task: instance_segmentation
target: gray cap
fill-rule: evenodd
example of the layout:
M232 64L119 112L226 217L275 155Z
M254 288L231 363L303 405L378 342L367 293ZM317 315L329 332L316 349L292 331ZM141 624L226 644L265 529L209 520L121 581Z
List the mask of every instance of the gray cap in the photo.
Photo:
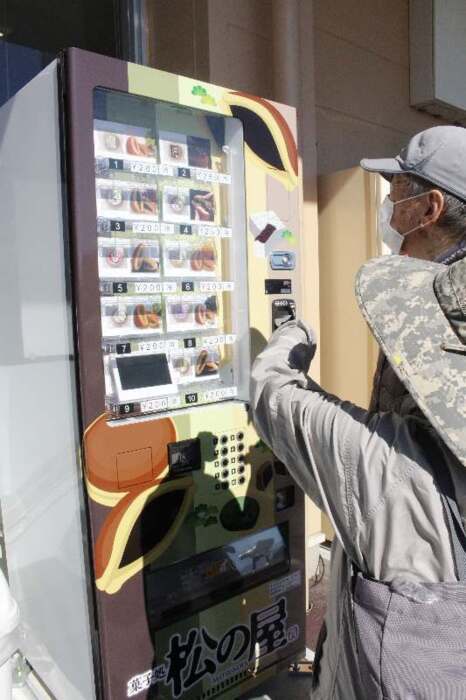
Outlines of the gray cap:
M401 151L395 158L363 159L360 163L363 169L384 175L405 174L414 174L428 181L461 199L466 201L466 129L458 126L439 126L425 130L413 136L406 146Z

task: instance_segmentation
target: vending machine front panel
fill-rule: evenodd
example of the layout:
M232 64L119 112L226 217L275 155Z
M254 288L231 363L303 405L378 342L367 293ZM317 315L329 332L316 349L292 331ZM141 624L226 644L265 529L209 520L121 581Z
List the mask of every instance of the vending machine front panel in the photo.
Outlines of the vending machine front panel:
M71 49L66 56L65 94L69 153L67 167L85 481L93 562L99 663L103 698L235 698L285 665L304 648L304 496L257 435L248 416L250 364L278 322L274 308L284 294L294 310L299 303L299 183L294 110L250 95ZM294 262L284 270L275 264L277 254Z

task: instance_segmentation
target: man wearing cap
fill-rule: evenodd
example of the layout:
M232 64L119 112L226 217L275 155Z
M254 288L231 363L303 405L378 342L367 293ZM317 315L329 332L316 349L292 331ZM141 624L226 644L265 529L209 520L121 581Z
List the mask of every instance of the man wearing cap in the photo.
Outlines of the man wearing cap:
M316 347L314 335L301 321L291 321L277 330L253 366L251 384L251 411L257 432L289 469L307 495L328 514L335 530L326 624L317 649L312 700L417 699L466 698L466 654L463 636L466 623L466 585L454 582L466 580L464 519L466 514L466 260L460 256L461 235L455 244L450 236L442 237L441 220L445 213L445 193L466 196L460 175L447 181L444 169L437 162L445 145L429 146L430 133L415 137L398 158L373 169L392 175L392 196L396 213L388 220L405 237L402 251L423 258L388 256L367 263L357 277L356 294L362 312L403 390L404 397L395 410L367 411L327 393L307 375ZM431 179L423 197L399 189L397 183L406 175ZM438 234L444 253L460 257L449 266L427 260ZM404 604L414 605L414 615L405 614L386 625L387 610L401 610ZM381 586L385 592L380 597L368 595L364 586ZM412 625L408 632L395 633L403 621ZM465 168L452 150L452 163ZM416 197L408 210L401 201ZM419 630L416 623L427 616Z
M449 264L466 256L466 128L452 126L442 126L429 129L414 136L396 158L374 159L362 159L361 166L366 170L379 173L391 182L390 193L381 206L378 217L379 231L385 243L393 253ZM402 410L404 401L412 402L405 387L398 379L384 355L380 353L374 380L370 411Z

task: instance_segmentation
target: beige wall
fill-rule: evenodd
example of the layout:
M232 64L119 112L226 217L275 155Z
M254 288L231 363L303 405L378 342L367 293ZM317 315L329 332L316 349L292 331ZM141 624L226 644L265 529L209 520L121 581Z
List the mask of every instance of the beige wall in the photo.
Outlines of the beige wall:
M413 133L444 122L409 107L409 45L408 0L314 0L314 28L318 165L319 173L329 173L357 165L362 157L375 157L395 154Z
M208 0L146 0L146 9L148 28L148 65L174 73L205 80L209 80L209 39L208 16Z
M379 198L377 190L378 176L367 173L358 167L319 177L318 183L319 199L319 230L321 322L321 382L326 390L364 408L368 407L377 356L377 346L359 310L354 293L355 277L362 264L370 258L379 254L376 233L376 211Z
M242 90L268 98L273 98L273 73L271 69L273 56L272 45L272 0L208 0L209 16L210 82Z

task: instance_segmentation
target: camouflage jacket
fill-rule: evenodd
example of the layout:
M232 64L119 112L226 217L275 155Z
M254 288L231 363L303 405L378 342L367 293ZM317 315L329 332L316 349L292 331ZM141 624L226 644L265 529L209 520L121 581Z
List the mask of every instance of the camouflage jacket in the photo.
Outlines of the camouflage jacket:
M372 393L370 401L369 410L375 412L394 411L401 414L416 413L417 411L415 404L404 385L394 371L382 351L380 351L377 366L374 377L373 384ZM434 261L438 262L449 265L465 257L466 255L466 248L463 244L450 249Z
M301 322L291 321L274 333L268 345L253 364L251 384L251 406L253 421L260 436L286 465L306 494L328 514L336 533L332 551L332 565L326 620L327 636L323 645L318 684L312 694L312 700L359 700L365 695L359 680L356 646L350 601L351 561L361 570L376 579L388 582L396 580L435 582L456 580L453 555L440 497L432 473L432 451L419 439L420 427L435 439L452 476L462 516L466 515L466 470L436 436L423 419L415 415L402 416L395 412L371 413L327 393L307 376L311 353L307 352L314 343L309 330Z

